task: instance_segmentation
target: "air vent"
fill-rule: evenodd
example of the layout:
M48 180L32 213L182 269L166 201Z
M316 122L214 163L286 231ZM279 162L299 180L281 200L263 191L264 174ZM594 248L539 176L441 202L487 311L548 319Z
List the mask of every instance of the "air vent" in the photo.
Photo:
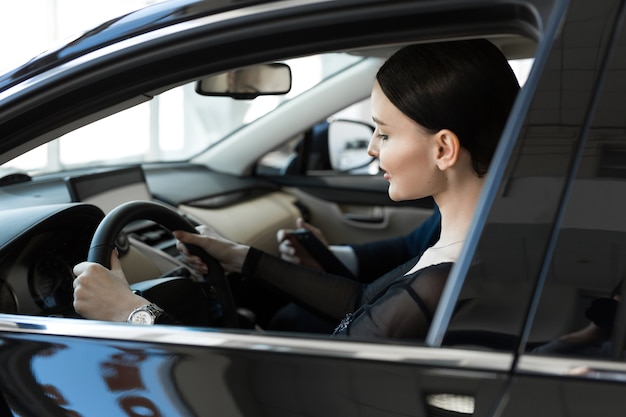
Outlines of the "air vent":
M124 229L129 236L141 242L154 248L168 253L173 256L177 256L178 252L175 246L175 239L171 233L165 228L151 221L139 221L137 222L133 222Z
M16 172L5 174L0 177L0 186L8 185L26 182L31 181L31 177L24 173Z

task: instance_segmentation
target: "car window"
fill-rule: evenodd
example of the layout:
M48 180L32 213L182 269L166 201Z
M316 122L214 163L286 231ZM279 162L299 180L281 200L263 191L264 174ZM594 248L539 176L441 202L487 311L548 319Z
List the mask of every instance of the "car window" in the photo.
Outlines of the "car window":
M535 348L535 352L547 354L586 356L609 358L622 357L623 343L619 348L611 335L619 330L615 326L618 308L623 297L623 282L626 277L626 139L625 103L626 91L623 80L623 45L615 50L589 132L584 140L576 172L558 230L558 236L539 305L540 312L548 312L558 319L559 326L551 325L545 321L546 314L538 315L533 324L534 331L545 333L548 343Z
M590 131L586 130L585 120L593 106L606 43L590 50L579 46L585 42L577 37L575 23L564 27L562 37L548 58L532 99L527 117L520 124L524 137L510 149L511 157L494 161L490 174L502 177L501 184L494 192L492 207L480 214L485 222L463 284L443 342L455 345L469 343L494 349L533 350L583 327L590 321L585 315L586 306L596 298L608 297L622 279L626 238L622 213L626 211L624 196L624 158L619 150L625 149L624 122L624 87L619 68L623 65L619 49L614 53L616 57ZM575 179L571 184L572 167L577 167ZM532 326L528 326L527 320L533 320ZM576 56L577 60L563 59Z
M357 56L341 53L329 53L282 61L290 66L292 73L292 88L287 95L260 96L252 100L236 100L229 97L213 97L201 96L195 92L195 81L172 89L155 97L151 100L75 130L46 145L37 148L7 163L2 167L18 169L31 174L54 172L91 165L95 163L106 164L133 163L187 160L227 137L242 127L253 122L327 78L362 59Z

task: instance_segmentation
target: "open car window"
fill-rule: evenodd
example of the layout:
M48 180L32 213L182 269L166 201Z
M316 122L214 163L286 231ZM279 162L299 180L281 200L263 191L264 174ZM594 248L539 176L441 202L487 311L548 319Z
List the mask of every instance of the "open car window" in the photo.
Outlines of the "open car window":
M156 96L151 100L92 123L66 134L50 144L41 146L4 164L3 168L10 168L33 174L55 172L100 164L106 165L187 160L206 150L216 143L227 139L229 135L269 113L286 102L304 93L312 87L364 58L346 53L329 53L286 60L292 72L292 85L288 94L263 96L248 100L236 100L226 96L203 96L195 92L195 81L167 91Z

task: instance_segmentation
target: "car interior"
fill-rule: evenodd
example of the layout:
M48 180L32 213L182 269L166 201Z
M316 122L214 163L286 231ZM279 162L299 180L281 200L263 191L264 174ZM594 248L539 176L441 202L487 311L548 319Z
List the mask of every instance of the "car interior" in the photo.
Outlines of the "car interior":
M378 174L376 162L364 156L372 130L367 107L371 83L378 66L401 45L395 44L337 52L351 59L348 65L302 93L279 103L268 112L250 122L240 123L208 146L194 148L190 155L178 159L109 164L98 160L54 172L30 173L10 161L4 166L0 184L0 196L5 202L0 218L3 224L12 225L2 234L0 268L0 312L76 318L72 305L72 266L88 258L96 230L106 216L128 202L155 202L174 211L192 226L207 225L226 237L278 255L276 232L282 228L293 228L299 216L323 230L330 244L372 241L408 233L430 215L434 203L428 199L407 203L393 203L386 196L386 183ZM219 310L219 301L206 294L199 298L187 281L201 279L185 265L177 249L170 229L151 219L131 219L135 215L126 213L119 221L125 223L107 231L120 255L124 270L131 284L156 298L180 292L177 298L157 302L185 317L192 317L188 309ZM297 80L294 69L283 63L271 63L280 69L282 78L295 77L288 84L263 90L237 90L229 77L248 68L214 74L159 93L191 95L191 106L197 106L204 98L227 100L232 108L244 114L259 99L282 99ZM238 310L239 327L263 330L275 311L287 302L282 296L246 282L245 277L230 277L232 308ZM532 61L536 46L535 40L509 34L490 38L514 62ZM213 123L220 116L203 114L199 123ZM92 124L70 132L78 138L82 129L89 135ZM210 318L208 323L191 322L192 325L216 325ZM342 95L333 93L341 86ZM71 144L76 140L60 137ZM475 329L475 315L470 327Z

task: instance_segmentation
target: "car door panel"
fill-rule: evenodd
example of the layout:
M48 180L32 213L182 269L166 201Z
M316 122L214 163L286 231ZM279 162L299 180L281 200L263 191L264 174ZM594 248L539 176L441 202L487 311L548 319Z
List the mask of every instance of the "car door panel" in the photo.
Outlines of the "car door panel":
M396 203L388 197L388 182L380 175L320 175L310 176L294 176L272 177L272 181L281 186L287 192L294 196L304 218L322 230L331 244L352 243L359 243L404 235L410 232L432 214L434 205L431 198L405 203Z
M330 244L360 243L408 234L430 216L432 209L386 205L356 204L358 203L349 204L321 198L316 195L308 193L306 189L289 189L288 192L295 197L302 212L306 214L308 221L323 231Z
M65 323L69 319L25 318L16 320L19 315L1 319L3 348L0 352L0 364L16 372L0 375L0 385L11 408L23 416L60 414L83 415L135 415L140 409L144 415L210 416L243 416L248 417L272 415L322 417L339 414L345 416L416 416L465 415L486 416L500 394L505 380L498 374L511 366L512 355L484 352L468 355L462 351L415 346L385 345L312 338L307 340L273 336L199 331L189 328L167 328L167 343L163 339L162 327L131 327L82 321ZM28 402L18 401L30 397Z
M626 400L624 396L624 371L612 371L598 372L591 369L585 372L585 366L580 362L579 367L573 367L563 374L539 372L535 375L523 373L515 378L511 386L511 391L510 399L503 408L502 417L529 416L527 415L560 417L583 417L593 415L611 417L623 416ZM554 358L549 358L542 363L543 370L555 368ZM533 402L527 399L533 397Z

